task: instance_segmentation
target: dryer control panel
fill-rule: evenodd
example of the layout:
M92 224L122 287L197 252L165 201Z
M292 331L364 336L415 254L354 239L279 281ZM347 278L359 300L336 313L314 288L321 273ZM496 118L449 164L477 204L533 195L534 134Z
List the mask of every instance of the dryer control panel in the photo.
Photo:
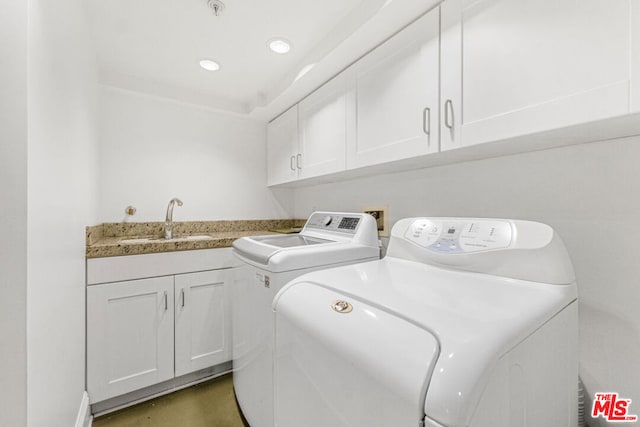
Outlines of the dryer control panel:
M459 253L466 253L507 248L511 244L513 231L509 222L497 220L476 220L470 221L417 219L408 227L404 237L408 240L420 246L435 252L452 254Z
M487 218L414 217L398 220L393 227L386 255L390 258L399 258L452 269L468 271L549 284L571 284L575 279L571 261L561 239L549 225L533 221Z

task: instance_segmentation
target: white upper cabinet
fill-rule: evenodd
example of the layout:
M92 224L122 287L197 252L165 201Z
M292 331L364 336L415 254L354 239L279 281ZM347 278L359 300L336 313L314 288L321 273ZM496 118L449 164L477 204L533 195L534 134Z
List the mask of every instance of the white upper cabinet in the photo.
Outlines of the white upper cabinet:
M347 87L348 82L346 75L342 74L322 86L299 103L298 107L299 119L298 123L299 135L299 150L296 160L296 165L299 169L299 178L306 178L323 175L346 169L346 147L348 139L353 138L355 130L353 125L354 97L354 92Z
M441 148L445 150L549 130L629 113L633 61L638 66L638 59L632 59L631 0L447 0L442 5L442 122Z
M346 166L346 147L348 139L353 138L355 131L353 123L354 119L354 92L346 86L350 83L345 75L340 75L319 88L299 103L282 114L267 125L267 147L268 185L276 185L344 170Z
M346 73L350 74L356 88L356 137L347 144L347 167L351 169L436 152L439 148L439 8L436 8L414 22L353 65Z
M300 162L300 156L298 156L298 109L297 105L286 111L267 125L267 166L268 172L267 185L275 185L290 182L298 179L298 169Z
M268 125L268 186L362 168L349 176L361 175L367 167L412 158L417 161L399 162L389 168L451 161L454 157L494 155L490 145L443 156L424 156L436 152L527 136L504 146L504 152L535 149L546 146L585 142L597 122L601 138L632 135L637 127L631 113L640 113L640 0L446 0L391 37Z

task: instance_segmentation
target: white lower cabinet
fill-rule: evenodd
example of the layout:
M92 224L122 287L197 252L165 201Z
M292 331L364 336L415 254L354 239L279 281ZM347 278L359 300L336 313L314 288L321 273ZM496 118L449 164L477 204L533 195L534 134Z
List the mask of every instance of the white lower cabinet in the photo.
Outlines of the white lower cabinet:
M179 376L231 360L229 299L227 295L228 290L229 270L217 270L179 275L175 276L175 375Z
M228 307L227 285L232 268L87 286L87 384L91 401L95 403L231 360L230 339L230 315Z
M174 377L174 313L173 309L174 291L174 277L170 276L90 286L87 291L87 377L88 388L92 401L99 401L170 379Z

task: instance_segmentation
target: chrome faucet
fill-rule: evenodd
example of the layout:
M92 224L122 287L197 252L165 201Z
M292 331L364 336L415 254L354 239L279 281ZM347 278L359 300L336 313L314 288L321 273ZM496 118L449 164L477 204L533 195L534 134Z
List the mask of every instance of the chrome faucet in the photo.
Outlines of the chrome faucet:
M179 206L183 206L183 202L178 198L174 198L170 200L170 201L167 207L166 217L165 222L165 228L164 239L173 239L173 208L175 203Z

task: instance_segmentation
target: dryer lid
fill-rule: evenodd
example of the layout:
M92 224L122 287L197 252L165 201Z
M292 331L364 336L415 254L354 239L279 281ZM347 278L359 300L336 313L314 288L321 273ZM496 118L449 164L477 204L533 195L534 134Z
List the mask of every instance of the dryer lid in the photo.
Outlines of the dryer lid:
M372 306L410 322L437 337L440 355L429 381L429 392L424 406L426 415L444 425L462 425L475 408L486 383L486 374L495 364L499 358L576 299L576 285L558 285L529 282L484 274L443 269L427 264L387 256L382 260L313 272L289 282L275 298L274 304L278 303L279 297L302 285L310 282Z
M275 408L276 424L297 425L303 420L313 419L315 425L417 425L424 417L424 407L427 388L439 351L438 341L429 331L400 316L392 314L374 305L312 283L300 282L280 293L274 303L276 326L274 367L275 377Z

